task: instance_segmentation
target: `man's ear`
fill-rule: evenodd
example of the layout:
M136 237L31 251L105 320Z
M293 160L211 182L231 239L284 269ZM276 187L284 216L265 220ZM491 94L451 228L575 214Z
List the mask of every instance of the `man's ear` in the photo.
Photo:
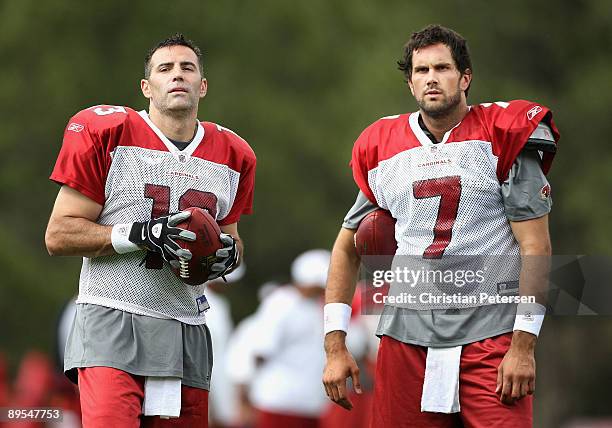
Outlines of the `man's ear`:
M151 97L151 92L149 83L147 79L141 79L141 90L145 98L150 99Z
M407 81L407 83L413 96L415 96L414 87L412 83L410 77Z
M464 91L468 89L470 85L472 78L472 73L471 71L468 67L463 73L460 78L460 90Z
M207 93L207 80L206 78L202 78L201 84L200 87L200 98L203 98Z

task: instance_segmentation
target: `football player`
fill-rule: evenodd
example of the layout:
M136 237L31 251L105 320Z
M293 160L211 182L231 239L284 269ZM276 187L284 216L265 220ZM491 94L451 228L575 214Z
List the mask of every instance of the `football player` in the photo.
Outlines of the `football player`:
M50 255L83 256L75 320L66 345L65 370L68 376L79 385L83 423L87 427L130 426L146 425L207 426L208 393L212 363L211 340L204 313L208 306L203 285L189 286L182 283L170 268L181 258L190 259L191 253L179 246L179 240L194 241L195 233L176 227L189 216L188 207L205 208L219 222L225 247L215 252L216 262L209 279L221 277L236 267L244 250L237 228L241 215L251 213L256 159L251 147L233 131L211 122L197 120L198 104L208 91L200 49L181 34L177 34L152 47L145 59L145 73L141 83L142 94L150 101L148 111L136 111L124 106L100 105L83 110L70 119L51 179L61 185L49 222L45 239Z
M325 345L327 360L323 380L329 399L349 410L353 404L347 399L346 378L351 376L355 389L359 392L359 370L344 343L360 259L352 241L361 219L374 209L387 209L396 220L395 234L398 244L394 264L403 256L429 260L441 260L460 255L483 256L500 255L517 260L516 282L519 296L535 297L535 304L470 304L441 308L386 303L376 332L381 338L378 354L372 427L440 427L467 426L532 427L532 394L535 388L535 366L534 349L544 315L548 257L551 251L547 216L551 209L550 188L546 178L559 138L550 110L540 104L523 100L467 105L467 96L473 75L466 40L454 31L440 26L429 26L411 36L399 65L420 109L416 112L382 118L365 129L354 145L351 166L359 192L356 203L348 212L334 246L327 285L325 315Z
M249 398L256 411L255 428L318 428L321 415L328 403L319 381L319 377L324 365L324 355L320 346L323 338L321 329L322 301L330 258L330 251L322 249L313 249L303 253L294 260L291 266L292 285L277 288L258 308L256 318L257 339L252 341L251 350L256 366L250 385Z

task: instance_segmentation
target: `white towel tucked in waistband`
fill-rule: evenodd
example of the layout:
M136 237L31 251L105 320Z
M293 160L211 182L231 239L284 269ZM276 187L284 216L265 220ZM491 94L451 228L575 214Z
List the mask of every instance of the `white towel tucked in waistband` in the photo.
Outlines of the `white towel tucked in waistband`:
M428 348L425 375L421 403L421 411L426 412L451 413L455 413L460 411L459 395L459 369L462 346L447 348Z
M180 414L181 404L181 379L174 377L145 377L144 393L143 412L145 416L159 416L162 418L178 418Z

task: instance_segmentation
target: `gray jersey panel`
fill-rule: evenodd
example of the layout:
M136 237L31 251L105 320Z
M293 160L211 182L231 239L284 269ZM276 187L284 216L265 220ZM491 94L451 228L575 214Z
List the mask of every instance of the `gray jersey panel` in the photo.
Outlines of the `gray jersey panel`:
M208 390L210 385L210 377L212 366L212 350L210 334L206 325L188 325L175 320L154 318L91 304L78 304L73 325L66 344L64 367L67 376L76 383L76 368L103 366L122 370L135 375L181 377L183 385Z
M447 347L467 344L512 331L516 313L516 305L500 304L450 310L431 310L419 311L390 306L385 306L381 315L376 333L378 336L387 335L399 341L422 346L441 347Z
M346 215L343 222L342 226L343 228L356 230L364 217L371 212L375 211L379 207L373 203L360 191L359 192L355 202Z
M551 212L552 200L548 194L542 195L542 189L549 185L549 184L541 168L541 161L537 151L530 151L524 150L517 158L511 169L507 180L501 186L502 196L507 218L511 221L522 221L541 217Z

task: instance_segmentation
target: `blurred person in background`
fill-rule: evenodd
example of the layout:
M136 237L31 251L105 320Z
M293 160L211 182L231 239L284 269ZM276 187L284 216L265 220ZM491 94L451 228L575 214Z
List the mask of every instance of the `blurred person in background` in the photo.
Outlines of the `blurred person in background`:
M54 374L53 365L50 358L45 354L39 351L32 350L26 353L20 362L17 374L9 393L9 402L8 407L14 409L37 408L49 406L54 392ZM28 428L37 428L45 426L45 422L33 419L27 420L17 420L7 421L4 425L8 428L15 428L19 427Z
M209 395L209 428L225 428L233 426L238 404L236 392L232 386L227 374L228 343L235 327L232 318L230 301L223 295L228 285L238 282L242 279L246 271L244 262L239 267L225 277L226 282L221 279L212 280L207 283L207 291L206 295L210 308L206 313L206 321L211 333L214 367L211 377L211 387Z
M11 385L3 369L0 359L0 392L4 393L0 397L0 408L16 409L35 409L46 408L61 409L61 420L14 419L0 422L0 426L8 428L40 428L50 426L61 428L81 428L79 402L76 387L69 382L63 374L57 371L48 355L36 350L31 350L24 354L19 364L16 377Z
M77 307L76 302L77 297L75 294L66 302L62 308L57 321L56 334L56 369L54 372L54 388L53 405L63 409L63 421L61 426L71 426L66 423L71 420L73 425L80 426L81 414L78 386L73 384L64 374L64 355L68 336L72 328L74 321Z
M140 83L143 96L149 100L148 111L137 112L127 107L106 105L88 108L75 115L66 126L62 147L50 179L61 185L48 225L45 240L50 255L83 256L75 321L67 340L64 370L73 382L78 382L83 424L88 427L155 425L208 426L208 394L212 364L211 340L204 313L208 308L204 285L187 286L169 268L178 265L178 258L189 259L192 254L178 245L177 240L194 241L195 233L175 227L190 216L185 209L195 206L208 210L220 225L223 248L216 252L210 280L231 272L238 264L244 248L238 234L238 223L242 215L252 212L255 165L255 155L249 145L235 133L219 125L197 120L199 101L207 94L207 81L203 76L203 61L200 49L179 33L154 46L145 57L145 74Z
M227 360L225 366L227 379L236 396L237 406L232 426L242 428L253 427L256 419L256 411L249 398L249 393L256 370L255 363L256 358L253 352L255 341L258 335L257 317L259 312L257 311L239 322L228 341L227 346ZM263 284L259 289L257 294L261 307L265 299L281 286L278 282L271 281Z
M262 302L257 314L255 334L252 338L252 352L256 359L256 372L251 384L250 399L257 412L256 428L314 428L319 426L319 419L327 404L320 378L324 363L324 356L321 344L323 339L322 328L322 301L330 256L329 251L320 249L306 251L295 259L291 267L292 286L284 286L277 289Z
M58 318L56 331L57 335L56 342L56 356L58 365L63 373L64 360L64 356L67 339L72 327L76 313L77 306L76 304L77 296L75 295L66 302L62 308Z
M456 255L511 255L517 260L521 255L520 277L511 278L521 296L534 296L537 302L523 307L504 303L445 309L422 309L417 305L386 304L376 333L381 337L377 362L372 427L439 427L468 426L532 427L532 397L535 387L535 345L544 315L550 247L547 216L551 209L550 188L545 175L550 168L559 137L549 109L536 103L521 100L468 106L467 95L472 79L472 65L465 39L451 30L434 24L412 35L399 64L420 111L382 118L367 128L354 144L351 168L360 191L356 202L347 215L334 246L326 294L325 323L327 363L323 379L329 399L349 410L352 406L346 391L346 377L350 377L359 393L359 370L344 343L360 259L354 245L355 232L364 216L378 208L387 209L395 220L395 235L398 245L394 262L402 255L434 260Z

